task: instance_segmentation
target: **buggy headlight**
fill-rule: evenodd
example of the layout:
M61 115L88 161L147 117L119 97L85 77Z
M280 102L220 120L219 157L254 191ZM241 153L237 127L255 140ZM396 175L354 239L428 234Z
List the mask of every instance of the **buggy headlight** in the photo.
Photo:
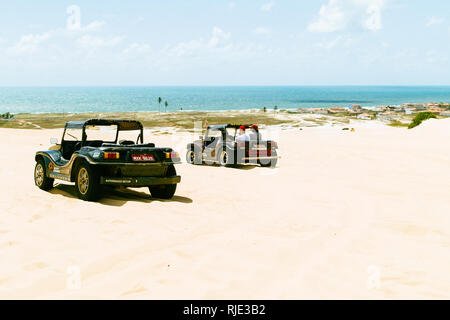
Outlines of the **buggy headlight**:
M101 156L101 152L97 151L95 151L92 153L92 157L95 159L99 159Z

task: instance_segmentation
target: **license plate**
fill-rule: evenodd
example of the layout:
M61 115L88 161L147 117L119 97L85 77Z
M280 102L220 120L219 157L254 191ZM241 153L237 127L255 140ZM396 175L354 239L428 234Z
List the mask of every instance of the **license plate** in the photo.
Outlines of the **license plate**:
M141 154L139 155L132 155L132 160L135 161L140 161L144 162L147 161L153 161L155 160L153 155L149 155Z

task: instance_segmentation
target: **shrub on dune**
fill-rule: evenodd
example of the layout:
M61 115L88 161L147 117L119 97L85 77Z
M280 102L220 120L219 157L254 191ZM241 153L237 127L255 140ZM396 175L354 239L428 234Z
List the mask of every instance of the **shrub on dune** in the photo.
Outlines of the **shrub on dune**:
M425 120L427 120L433 118L437 118L436 115L431 112L420 112L422 113L418 113L413 119L411 123L408 127L408 129L411 129L418 126Z

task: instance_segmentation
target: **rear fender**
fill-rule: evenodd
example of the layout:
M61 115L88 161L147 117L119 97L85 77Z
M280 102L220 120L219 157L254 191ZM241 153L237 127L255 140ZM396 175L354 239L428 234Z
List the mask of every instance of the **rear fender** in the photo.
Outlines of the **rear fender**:
M278 148L278 143L275 141L271 140L267 140L267 144L271 146L269 147L273 150L279 149ZM272 145L273 142L275 145Z
M82 156L79 156L74 159L76 160L74 160L70 170L70 181L73 182L75 181L75 177L77 170L78 167L83 163L87 163L86 159Z

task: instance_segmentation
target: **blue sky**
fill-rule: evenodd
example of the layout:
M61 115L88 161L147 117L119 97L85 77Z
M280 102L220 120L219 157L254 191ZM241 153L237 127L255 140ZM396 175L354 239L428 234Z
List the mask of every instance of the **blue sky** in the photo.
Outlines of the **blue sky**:
M18 0L0 2L0 86L139 85L450 85L450 2L442 0L317 0L313 1L267 0L240 1L214 0L121 1L115 0L80 1L51 0L31 1Z

